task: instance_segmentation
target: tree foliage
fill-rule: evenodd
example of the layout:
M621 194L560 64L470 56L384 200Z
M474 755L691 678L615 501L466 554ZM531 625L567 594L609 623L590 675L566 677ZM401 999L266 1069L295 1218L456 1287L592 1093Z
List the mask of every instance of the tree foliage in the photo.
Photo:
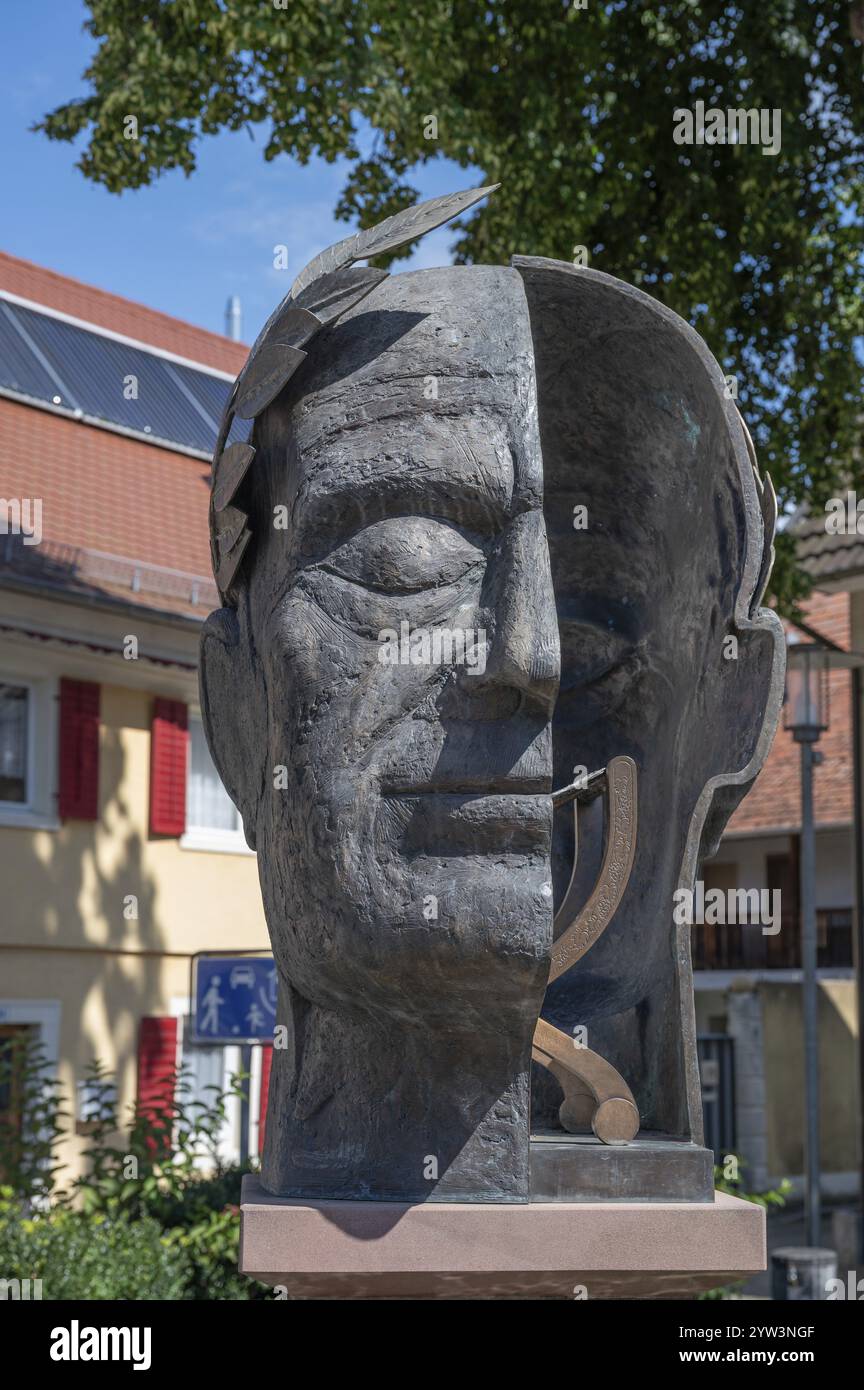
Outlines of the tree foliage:
M505 262L513 252L572 259L574 245L587 247L591 265L638 285L695 323L729 375L784 506L807 499L816 506L855 477L862 371L862 168L864 164L863 4L855 0L673 0L662 4L578 0L233 0L90 0L89 29L99 44L88 72L90 93L47 114L40 127L53 139L73 140L87 132L79 165L86 176L115 192L144 185L170 169L194 170L199 141L218 130L263 126L265 159L347 158L351 168L336 212L365 227L415 200L410 171L442 154L502 188L458 230L456 260ZM672 112L701 100L708 107L765 109L782 115L782 147L773 157L754 144L675 144ZM124 135L124 118L138 118L137 140Z

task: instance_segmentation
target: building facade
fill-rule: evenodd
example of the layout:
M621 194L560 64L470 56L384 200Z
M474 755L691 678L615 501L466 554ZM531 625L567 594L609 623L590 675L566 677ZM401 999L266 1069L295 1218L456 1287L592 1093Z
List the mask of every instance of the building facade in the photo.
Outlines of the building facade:
M268 951L255 859L207 752L198 708L197 659L201 622L218 603L206 536L210 459L228 386L246 358L244 346L22 261L0 255L0 882L0 1051L22 1033L39 1038L72 1107L72 1131L62 1148L67 1177L80 1171L88 1130L88 1066L96 1059L116 1077L119 1110L165 1098L165 1078L184 1066L193 1096L240 1069L240 1047L190 1044L190 979L197 953ZM782 730L754 787L733 817L718 855L702 869L704 890L749 903L734 919L693 926L696 1006L708 1139L719 1155L738 1152L746 1162L745 1182L758 1189L803 1171L803 1059L798 881L800 802L797 747ZM828 1189L850 1190L858 1163L857 1010L853 973L853 759L850 675L842 670L831 675L831 728L819 745L825 758L815 775L824 1174ZM843 647L864 651L864 542L844 538L829 546L818 522L803 534L802 552L818 587L807 607L807 626ZM259 1148L265 1115L269 1054L254 1049L248 1116L230 1108L221 1145L227 1160ZM0 1086L0 1118L15 1119L13 1092Z
M731 820L717 855L702 867L705 901L714 889L739 909L725 920L694 924L692 940L697 1021L708 1140L719 1154L734 1152L745 1160L744 1183L763 1191L785 1177L800 1185L804 1169L804 1069L799 872L800 834L800 752L790 733L781 727L761 774ZM837 670L830 674L830 727L817 745L823 760L814 772L821 1105L821 1157L825 1192L847 1198L858 1185L858 1032L854 961L855 892L854 875L852 684L849 671ZM845 589L824 590L816 574L817 587L804 607L807 631L787 626L791 640L821 636L847 650L855 648L855 596Z
M207 535L209 464L222 402L247 350L238 344L12 258L0 256L0 882L0 1047L25 1030L39 1037L74 1110L73 1131L62 1149L68 1177L77 1172L87 1140L88 1066L96 1058L116 1076L119 1110L162 1096L169 1069L183 1063L193 1092L239 1071L238 1047L191 1048L189 1041L190 971L196 952L269 949L253 855L209 757L198 712L197 651L200 623L219 602L210 569ZM254 1050L249 1142L258 1146L262 1061ZM239 1106L234 1106L224 1127L224 1155L237 1157L241 1142ZM8 1090L0 1106L15 1104Z

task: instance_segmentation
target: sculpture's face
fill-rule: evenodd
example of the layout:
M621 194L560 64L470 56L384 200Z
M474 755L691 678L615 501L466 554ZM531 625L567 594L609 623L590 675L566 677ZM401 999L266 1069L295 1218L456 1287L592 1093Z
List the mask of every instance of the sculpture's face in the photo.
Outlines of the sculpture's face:
M540 1011L551 942L551 718L559 676L558 639L543 511L530 333L521 280L513 270L482 268L413 273L391 278L375 294L374 314L360 306L321 342L285 397L259 423L257 472L268 480L255 524L257 550L248 610L266 689L264 784L255 831L265 905L279 967L303 997L325 1006L496 1030ZM287 528L267 526L273 507L288 506ZM394 639L407 631L430 635L400 648Z
M312 341L308 358L268 407L269 395L297 364L296 345L278 337L307 331L303 305L280 309L235 402L247 414L260 392L252 471L236 480L237 513L212 503L219 583L231 604L207 620L202 645L202 706L215 759L256 846L266 914L282 981L281 1018L293 1021L293 1046L276 1061L265 1175L273 1192L425 1198L425 1158L436 1154L450 1196L525 1201L529 1190L529 1057L539 1011L565 1031L590 1021L589 1042L633 1085L646 1127L676 1134L699 1133L686 943L673 929L673 893L693 872L706 811L719 785L736 784L715 800L715 830L757 768L778 703L779 623L749 617L759 571L759 511L743 435L716 365L682 322L606 275L516 257L517 269L470 267L393 276ZM608 930L545 997L555 902L566 889L574 853L569 810L553 819L550 790L627 753L638 766L638 836L630 881ZM598 871L603 828L596 815L579 850L579 885L586 900ZM545 1072L532 1097L535 1123L554 1123L561 1092ZM318 268L322 304L352 288Z
M593 770L617 755L630 755L638 767L638 825L635 860L627 889L610 927L576 966L551 987L543 1013L562 1028L637 1006L671 968L674 897L689 850L694 813L710 780L744 770L754 755L776 677L776 630L741 631L735 620L736 597L745 585L746 526L742 480L751 472L741 425L718 385L680 329L605 276L578 276L564 268L526 272L535 330L547 520L562 647L562 685L554 719L555 785L570 782L577 764ZM599 802L586 817L577 873L583 901L599 869L602 828ZM565 890L573 859L572 812L557 814L552 861L557 900Z

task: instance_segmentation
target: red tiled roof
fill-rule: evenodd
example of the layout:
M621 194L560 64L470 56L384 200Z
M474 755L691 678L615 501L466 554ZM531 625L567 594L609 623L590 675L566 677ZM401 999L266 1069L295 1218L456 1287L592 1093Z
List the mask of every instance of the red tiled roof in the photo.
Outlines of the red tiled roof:
M823 510L803 519L794 526L797 560L815 583L841 582L864 570L864 536L854 528L838 534L826 530L826 514Z
M817 746L824 756L824 762L814 770L814 798L817 824L851 823L853 807L853 771L851 713L851 679L848 671L838 670L829 675L830 727ZM777 827L794 827L800 825L800 748L781 726L762 770L752 789L728 823L728 832L755 831ZM827 594L816 591L802 607L808 625L843 648L850 647L850 595L846 592Z
M0 398L0 496L42 499L42 530L45 540L98 550L204 576L210 575L207 516L210 470L205 462L13 401Z
M244 364L248 351L247 346L147 307L0 251L0 289L80 319L203 364L236 375Z
M138 603L168 612L202 617L201 604L208 608L212 585L197 586L198 605L191 604L182 579L151 573L139 592L117 578L121 568L82 553L96 551L205 578L211 576L207 522L209 466L203 461L31 406L0 398L0 496L41 499L44 545L3 555L2 572L25 582L61 585L73 592ZM10 255L0 252L0 289L90 323L221 371L237 374L246 359L247 346Z

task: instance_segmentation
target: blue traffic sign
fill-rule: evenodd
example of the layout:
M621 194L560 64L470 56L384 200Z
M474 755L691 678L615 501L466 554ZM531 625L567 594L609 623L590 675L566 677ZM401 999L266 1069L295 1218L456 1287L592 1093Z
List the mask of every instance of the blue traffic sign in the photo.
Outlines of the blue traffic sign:
M231 1043L272 1042L276 1018L277 990L277 974L273 958L269 956L202 956L196 958L195 983L194 1040L199 1043Z

